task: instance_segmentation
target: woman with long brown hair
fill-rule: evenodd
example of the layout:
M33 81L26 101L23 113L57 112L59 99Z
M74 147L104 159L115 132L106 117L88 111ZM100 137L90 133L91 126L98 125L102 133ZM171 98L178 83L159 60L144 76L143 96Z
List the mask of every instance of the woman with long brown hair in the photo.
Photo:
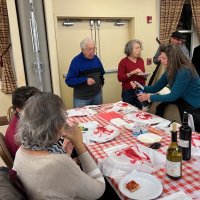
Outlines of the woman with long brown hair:
M164 108L166 107L166 104L172 103L178 106L181 118L182 120L183 112L185 111L192 114L200 113L200 79L194 67L191 63L189 59L181 52L178 46L169 44L170 45L162 45L161 48L160 60L162 64L166 70L159 80L152 86L148 86L144 87L144 94L138 94L138 100L143 101L149 100L153 102L163 102L157 106L156 113L157 115L162 116L164 112ZM170 94L160 95L156 93L167 86L169 86ZM198 132L200 128L195 118L195 128ZM131 87L135 88L136 86L133 82Z

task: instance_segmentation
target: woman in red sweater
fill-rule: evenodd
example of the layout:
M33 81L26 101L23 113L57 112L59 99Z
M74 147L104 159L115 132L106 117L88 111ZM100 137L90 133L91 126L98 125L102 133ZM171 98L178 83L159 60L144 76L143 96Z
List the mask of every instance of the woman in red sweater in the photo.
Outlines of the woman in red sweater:
M142 75L145 71L144 62L140 55L142 48L142 44L140 40L134 39L136 40L131 40L125 45L125 49L124 52L127 56L121 60L118 66L118 80L123 83L122 84L122 100L139 108L140 109L142 109L142 103L138 100L136 92L136 90L132 88L131 84L129 83L132 81L136 81L140 83L141 85L145 85L146 76Z
M5 138L5 142L8 149L11 154L12 157L15 158L16 151L17 151L20 145L18 143L17 145L14 138L15 136L17 131L17 127L20 116L20 114L25 104L30 97L36 93L40 92L38 89L32 86L21 86L14 91L12 95L12 102L13 108L15 111L15 113L12 118L6 131Z

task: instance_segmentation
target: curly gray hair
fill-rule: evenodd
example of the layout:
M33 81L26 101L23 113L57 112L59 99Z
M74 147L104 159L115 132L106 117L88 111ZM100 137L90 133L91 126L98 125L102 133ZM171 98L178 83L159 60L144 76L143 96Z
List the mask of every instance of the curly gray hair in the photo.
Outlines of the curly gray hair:
M126 43L125 47L124 52L127 56L130 56L131 55L134 44L136 44L136 43L140 45L141 49L143 49L142 42L139 40L137 39L133 39L135 40L130 40L130 41Z
M50 147L57 142L60 137L60 131L65 124L64 105L60 97L54 94L50 93L42 93L40 94L36 94L29 98L21 114L21 115L18 127L18 131L15 138L18 142L22 143L26 148L30 148L34 146L38 146L38 149L45 147Z

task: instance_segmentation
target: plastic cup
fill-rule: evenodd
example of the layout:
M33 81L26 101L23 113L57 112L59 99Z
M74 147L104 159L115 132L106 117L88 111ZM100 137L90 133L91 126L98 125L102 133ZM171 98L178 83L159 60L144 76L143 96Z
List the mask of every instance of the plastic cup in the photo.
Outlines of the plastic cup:
M148 131L146 124L145 124L141 122L135 122L134 125L133 129L132 127L132 132L134 136L139 136L141 134L147 133Z

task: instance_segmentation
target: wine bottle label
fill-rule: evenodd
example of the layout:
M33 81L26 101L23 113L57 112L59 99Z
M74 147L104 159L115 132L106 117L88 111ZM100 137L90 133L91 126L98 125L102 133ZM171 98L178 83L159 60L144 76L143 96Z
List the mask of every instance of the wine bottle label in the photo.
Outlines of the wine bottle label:
M189 148L189 140L181 140L180 138L179 144L180 146L185 148Z
M181 162L172 162L168 160L167 161L166 165L167 163L167 174L173 177L177 177L181 176Z

